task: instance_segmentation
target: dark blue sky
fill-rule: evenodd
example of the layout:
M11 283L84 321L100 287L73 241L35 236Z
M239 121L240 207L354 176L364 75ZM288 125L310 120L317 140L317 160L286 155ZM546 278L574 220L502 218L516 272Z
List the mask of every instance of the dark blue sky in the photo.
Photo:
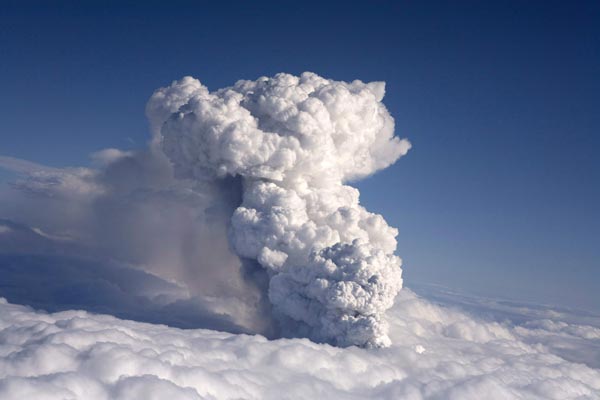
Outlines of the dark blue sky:
M364 204L400 229L398 254L404 258L406 282L438 283L458 290L593 309L600 307L600 127L600 2L587 2L327 2L224 3L208 2L92 2L49 4L4 1L0 10L0 153L55 166L88 165L88 153L107 147L142 148L149 137L144 112L145 103L153 90L183 76L192 74L212 89L279 72L300 73L307 70L338 80L387 81L386 105L396 120L396 134L410 139L414 148L396 165L359 184Z

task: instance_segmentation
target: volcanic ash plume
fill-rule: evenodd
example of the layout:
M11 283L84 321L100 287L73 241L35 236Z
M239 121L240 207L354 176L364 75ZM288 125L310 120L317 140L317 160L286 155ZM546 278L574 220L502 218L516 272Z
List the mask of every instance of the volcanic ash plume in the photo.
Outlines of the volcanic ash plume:
M344 183L362 178L390 165L409 150L410 142L394 137L394 121L381 101L386 90L383 82L364 83L360 81L348 83L329 80L312 73L305 73L298 77L283 73L253 81L239 81L234 86L211 92L197 80L187 77L155 92L146 108L155 136L155 143L160 144L179 177L206 181L226 179L241 185L242 199L230 220L230 243L237 255L260 265L268 277L268 296L284 336L300 335L342 346L386 346L390 343L383 314L392 304L402 285L400 258L395 255L397 229L388 226L382 216L369 212L359 204L359 191Z

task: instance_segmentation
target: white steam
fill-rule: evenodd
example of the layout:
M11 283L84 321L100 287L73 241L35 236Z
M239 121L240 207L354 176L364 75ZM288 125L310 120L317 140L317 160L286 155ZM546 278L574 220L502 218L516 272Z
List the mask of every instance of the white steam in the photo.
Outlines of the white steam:
M161 147L171 161L178 176L206 182L235 177L231 182L242 186L242 199L230 221L230 241L235 253L258 264L267 272L269 298L284 335L300 334L339 345L386 346L390 344L383 314L391 306L402 285L400 259L395 254L397 230L389 226L381 216L369 212L359 204L359 191L344 183L364 177L390 165L409 150L410 142L394 137L394 121L381 101L385 91L384 83L342 82L328 80L311 73L304 73L299 77L283 74L251 81L239 81L232 87L211 92L197 80L187 77L155 92L148 104L147 111L154 137L153 144Z

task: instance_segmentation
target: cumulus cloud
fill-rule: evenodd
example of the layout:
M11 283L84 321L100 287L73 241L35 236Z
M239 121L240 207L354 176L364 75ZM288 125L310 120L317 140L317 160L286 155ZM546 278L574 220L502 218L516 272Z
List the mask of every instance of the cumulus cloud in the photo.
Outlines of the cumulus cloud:
M75 311L47 314L3 302L0 307L0 398L9 400L27 398L60 399L128 399L132 398L231 399L331 398L340 399L482 399L600 399L600 371L578 360L568 361L554 352L559 343L573 343L573 339L579 339L577 350L597 350L600 339L597 328L554 320L554 324L523 315L527 322L519 325L478 318L455 307L438 305L415 295L408 289L403 289L388 314L392 346L384 349L339 348L302 339L266 340L263 336L235 335L206 330L184 330L123 320L107 316ZM480 303L483 312L489 303Z
M395 254L397 230L388 226L381 216L369 212L359 204L359 192L345 182L362 178L390 165L409 150L411 144L394 136L394 122L382 102L385 91L384 82L340 82L326 79L312 73L305 73L300 76L281 74L252 81L239 81L234 86L211 92L198 81L188 77L156 92L149 101L147 111L156 139L173 165L177 176L202 181L237 177L243 198L231 217L230 239L236 254L256 262L267 272L269 298L284 335L301 334L319 341L325 341L339 345L389 346L383 314L391 305L402 285L400 260Z

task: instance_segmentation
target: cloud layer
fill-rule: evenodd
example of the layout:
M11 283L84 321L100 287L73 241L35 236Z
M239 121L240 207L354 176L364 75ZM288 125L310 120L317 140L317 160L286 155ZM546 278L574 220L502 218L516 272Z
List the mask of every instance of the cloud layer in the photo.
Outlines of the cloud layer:
M28 398L45 399L89 399L98 400L139 398L156 399L269 399L324 398L347 399L483 399L600 399L600 371L580 362L576 354L600 354L600 328L559 321L562 313L553 311L554 321L546 319L549 312L518 306L512 311L522 310L527 321L519 325L477 318L454 307L436 305L404 289L388 314L393 345L385 349L338 348L301 339L267 340L260 336L236 335L206 330L185 330L121 320L117 318L78 311L45 314L4 302L0 304L0 398L7 400ZM561 348L576 359L568 361L554 352ZM483 315L490 303L479 303L479 309Z

